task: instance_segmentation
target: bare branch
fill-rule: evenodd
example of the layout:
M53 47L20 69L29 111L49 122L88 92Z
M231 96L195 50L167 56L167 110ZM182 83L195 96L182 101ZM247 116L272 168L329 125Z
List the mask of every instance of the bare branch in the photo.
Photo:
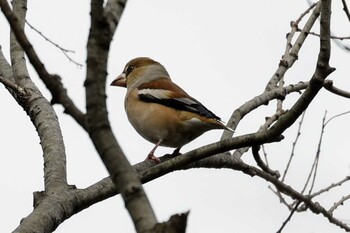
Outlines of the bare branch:
M158 223L156 217L139 179L135 171L125 156L118 143L110 127L106 103L106 95L105 90L107 70L107 65L109 49L113 36L127 1L109 0L104 8L104 0L91 0L91 26L88 40L87 51L87 74L85 83L86 91L86 102L87 110L86 117L88 126L87 130L92 141L111 177L114 184L121 194L135 226L137 232L146 232L151 230Z
M9 76L13 76L11 79L15 80L16 84L30 93L24 101L19 102L22 106L29 116L38 133L43 151L44 163L44 172L45 190L50 191L60 189L66 187L67 183L66 168L66 157L64 144L62 134L55 111L51 105L42 95L39 90L31 80L28 73L24 57L24 53L18 42L16 40L12 33L10 38L11 48L11 53L12 69L11 74L3 74L4 77L9 80ZM24 20L26 13L26 1L13 0L13 9L18 18L11 11L11 15L15 18L17 26L23 31L24 24ZM1 0L0 3L1 8L9 9L7 1ZM49 148L51 144L56 145L55 149Z
M267 157L267 151L266 153L264 145L262 145L262 149L265 161L266 164L269 168L269 165Z
M325 84L324 85L325 89L326 89L331 92L335 94L346 98L350 98L350 92L346 91L336 87L333 85L333 81L331 80L326 80Z
M288 171L292 160L294 156L295 147L296 147L298 140L301 134L301 128L304 118L306 111L302 114L301 120L300 120L297 132L297 134L294 141L292 145L292 148L290 156L288 162L284 171L283 174L281 181L283 182L285 179L286 175Z
M252 146L252 150L253 156L255 160L256 161L258 166L264 171L269 174L278 178L281 176L277 170L276 171L272 170L262 161L260 156L259 153L260 146Z
M21 98L27 98L29 97L30 93L25 90L25 89L14 83L8 80L1 76L0 77L0 82L4 84L5 87L9 88L17 93L20 97Z
M342 0L343 8L344 11L350 23L350 14L347 4L345 0Z
M280 203L284 204L289 210L292 210L290 203L289 205L288 203L282 195L281 192L277 191L279 190L274 190L269 184L268 189L270 189L279 199Z
M330 2L323 0L321 6L321 27L320 50L319 55L317 63L316 69L313 76L310 81L310 83L302 95L287 113L280 117L278 121L268 130L276 136L281 134L284 130L292 125L296 120L305 110L323 86L324 81L328 75L336 69L329 67L330 52L331 48L330 41ZM327 3L327 6L324 5ZM317 6L315 10L318 8Z
M317 6L318 2L317 2L310 4L309 8L304 11L300 16L298 16L300 17L295 20L295 24L298 25L305 16L310 13L310 12L313 8Z
M350 39L350 36L339 36L331 35L331 39L334 39L334 41L339 40L345 40ZM308 32L309 35L313 35L314 36L320 37L320 34L315 32ZM297 32L301 32L302 30L298 28L297 31Z
M298 83L289 85L283 88L279 88L268 91L265 91L261 94L249 100L242 105L233 112L228 122L228 126L235 130L237 126L243 117L252 111L274 99L276 99L289 94L293 92L299 92L302 90L306 89L309 83L310 82L300 82ZM232 137L232 132L227 132L227 129L223 134L221 138L222 139L227 139Z
M311 175L313 170L313 175L311 185L308 194L310 195L312 192L316 179L317 171L318 171L318 167L320 159L320 156L322 141L324 133L325 123L326 115L327 111L326 111L323 118L322 123L321 132L317 149L313 165L310 172L310 176ZM304 191L303 189L302 193Z
M274 74L271 78L266 87L265 90L270 90L276 87L276 85L285 74L290 67L292 67L294 63L297 59L298 58L298 54L303 44L306 39L308 34L319 16L320 12L320 8L321 2L318 2L316 7L313 11L311 15L305 24L302 30L302 31L296 40L293 46L291 46L292 35L293 36L296 29L296 24L292 24L292 28L291 33L287 36L287 40L286 51L280 62L278 68ZM289 51L287 54L285 53Z
M334 119L335 119L340 116L350 113L350 111L339 114L332 117L328 120L326 122L326 119L327 111L326 111L323 118L322 123L320 136L318 145L314 161L310 171L309 175L305 184L304 187L301 192L303 193L309 183L311 176L313 177L312 180L309 192L309 195L314 197L315 196L311 195L314 184L316 179L317 171L321 149L322 141L325 130L326 125L331 121ZM334 186L335 185L331 185L328 190L331 188L341 184L346 181L347 178L345 178L345 179L339 182Z
M77 62L68 55L68 53L76 53L72 50L69 50L61 47L61 46L54 42L43 34L42 32L37 29L33 26L26 20L25 22L31 29L37 33L47 41L51 44L53 45L61 51L65 56L68 60L76 65L80 68L84 66L83 65Z
M301 202L299 200L291 211L289 215L286 220L285 220L280 228L277 232L277 233L281 233L284 228L291 219L293 215L296 211Z
M328 211L331 213L333 213L335 209L339 207L339 206L344 204L344 202L350 199L350 194L348 195L347 195L341 198L338 202L334 203L334 204Z
M346 182L350 180L350 176L345 177L343 180L342 180L336 183L334 183L325 188L322 189L318 191L311 194L310 197L313 198L323 193L327 192L336 187L340 186Z
M246 102L234 111L227 125L233 129L235 129L243 117L252 111L274 99L277 99L281 97L289 94L293 92L299 92L302 90L307 88L309 82L298 82L300 83L290 85L282 88L274 89L270 91L265 91L261 94ZM245 153L249 150L249 146L244 148L240 148L235 151L232 156L238 158L239 158ZM224 131L223 136L222 134L221 140L227 139L232 137L232 132L228 131ZM210 159L212 164L217 164L216 160L217 156L216 155L205 159L207 164ZM266 129L275 121L273 116L268 123L269 125L264 129ZM278 118L285 112L282 111L274 117Z
M324 127L330 122L335 119L339 117L350 113L350 111L346 111L346 112L341 113L334 116L330 118L324 123Z
M78 109L70 98L67 94L67 91L62 84L61 79L58 75L53 75L49 74L44 65L39 58L36 53L32 45L27 38L24 32L23 28L19 23L18 19L13 13L11 9L6 0L0 0L0 7L7 19L10 24L12 31L16 37L17 41L22 47L39 76L46 86L50 91L53 97L51 103L60 103L65 109L65 113L70 115L84 128L86 127L85 124L84 114Z

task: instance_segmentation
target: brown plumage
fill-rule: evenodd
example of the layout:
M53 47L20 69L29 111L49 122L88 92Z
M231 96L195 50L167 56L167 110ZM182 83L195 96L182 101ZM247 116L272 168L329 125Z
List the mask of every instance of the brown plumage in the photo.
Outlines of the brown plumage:
M127 63L123 71L111 84L113 86L127 87L127 91L125 99L125 109L130 122L138 133L147 140L155 144L155 147L152 149L147 158L160 162L159 158L154 156L154 152L159 145L164 146L177 148L173 153L178 153L181 147L201 135L205 132L214 129L219 129L232 130L224 125L218 117L197 100L190 96L179 86L172 82L167 71L160 63L145 57L140 57L132 60Z

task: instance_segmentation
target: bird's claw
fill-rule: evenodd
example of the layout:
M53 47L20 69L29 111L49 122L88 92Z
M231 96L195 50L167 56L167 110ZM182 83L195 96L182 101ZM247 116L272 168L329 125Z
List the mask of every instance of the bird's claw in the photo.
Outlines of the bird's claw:
M147 160L152 160L156 162L156 163L160 163L162 161L160 159L153 154L149 154L146 159Z

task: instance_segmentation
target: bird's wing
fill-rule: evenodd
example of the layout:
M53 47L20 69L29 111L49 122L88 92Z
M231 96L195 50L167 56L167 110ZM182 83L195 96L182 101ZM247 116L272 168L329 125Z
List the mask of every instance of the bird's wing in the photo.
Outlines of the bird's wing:
M198 101L190 96L183 90L169 79L163 78L165 79L159 79L140 85L138 89L138 95L141 100L147 102L152 102L157 103L180 110L183 110L199 114L199 115L215 119L219 121L221 119L217 116Z

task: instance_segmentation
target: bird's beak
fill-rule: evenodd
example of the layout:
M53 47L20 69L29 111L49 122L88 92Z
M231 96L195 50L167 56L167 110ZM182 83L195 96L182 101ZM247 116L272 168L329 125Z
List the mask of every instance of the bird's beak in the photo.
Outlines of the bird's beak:
M112 81L110 85L113 86L126 87L126 77L125 73L121 73L123 74L120 74L117 78Z

